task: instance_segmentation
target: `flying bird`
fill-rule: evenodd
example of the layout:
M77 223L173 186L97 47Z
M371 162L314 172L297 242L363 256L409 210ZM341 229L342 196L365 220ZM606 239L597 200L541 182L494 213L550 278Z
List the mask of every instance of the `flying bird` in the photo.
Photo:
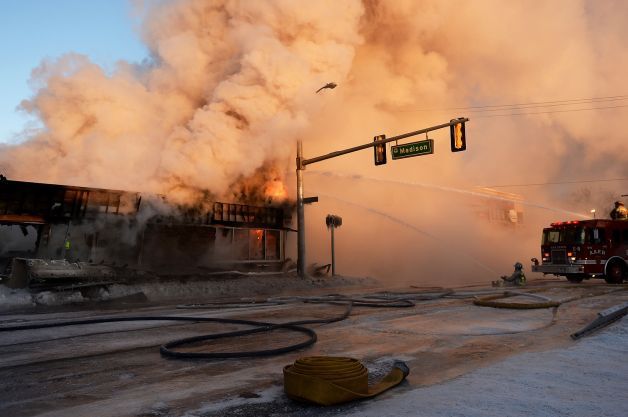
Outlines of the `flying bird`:
M336 83L332 82L326 84L325 85L316 91L316 93L320 92L322 90L327 88L330 89L334 89L337 85Z

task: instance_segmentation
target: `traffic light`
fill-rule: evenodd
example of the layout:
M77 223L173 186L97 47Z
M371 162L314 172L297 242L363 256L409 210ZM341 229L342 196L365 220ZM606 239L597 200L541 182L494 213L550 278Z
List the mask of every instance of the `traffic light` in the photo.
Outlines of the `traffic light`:
M386 151L386 144L375 144L374 147L374 162L376 166L386 164L387 160ZM386 135L379 135L374 137L374 142L382 141L386 139Z
M326 218L326 224L328 229L331 228L336 228L341 226L342 224L342 219L340 216L328 214Z
M460 122L455 124L450 125L451 149L452 152L458 152L466 150L466 145L465 124L464 122ZM449 122L455 122L461 119L453 119Z

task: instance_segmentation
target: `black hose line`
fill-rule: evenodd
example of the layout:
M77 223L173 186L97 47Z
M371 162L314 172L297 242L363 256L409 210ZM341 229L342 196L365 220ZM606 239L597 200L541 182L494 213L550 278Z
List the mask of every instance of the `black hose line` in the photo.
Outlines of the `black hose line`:
M366 295L363 297L369 299L388 300L402 300L423 301L438 300L454 293L454 289L447 289L436 287L434 288L436 289L429 291L401 292L383 292Z
M327 304L343 304L350 303L354 306L359 307L389 308L400 308L415 307L416 305L412 300L406 299L380 300L375 301L370 299L368 300L353 298L337 297L312 298L303 300L304 303L309 303L318 304L322 303Z
M273 301L255 301L253 302L244 302L236 303L238 302L215 303L205 303L185 304L176 306L177 309L238 309L240 308L245 309L249 309L253 307L257 307L276 306L285 304L285 302Z
M289 352L309 346L316 342L317 336L314 331L301 325L312 324L327 324L344 320L350 315L353 307L352 302L342 304L348 306L342 315L326 319L316 319L296 321L284 323L272 323L258 321L235 319L175 316L142 316L116 317L79 320L21 325L0 327L0 332L4 332L48 328L81 325L117 322L146 321L162 321L207 322L255 326L254 328L229 332L191 337L172 341L161 346L160 351L162 355L175 358L203 358L207 359L253 357L275 355ZM286 329L308 335L308 340L293 345L272 349L253 351L227 352L184 352L172 350L172 348L208 340L214 340L272 331L279 329Z
M312 330L303 326L291 325L287 323L260 327L245 330L214 334L197 336L175 340L165 344L160 347L160 353L165 356L182 359L196 359L201 358L208 359L231 358L253 357L268 356L281 354L307 347L313 344L317 341L317 334ZM306 341L292 345L279 348L253 351L225 352L184 352L173 350L173 348L203 341L242 336L250 334L273 331L277 329L287 329L305 334L309 336Z
M260 327L249 329L223 333L198 336L176 340L165 344L160 347L161 355L177 358L202 358L206 359L250 357L267 356L281 354L289 352L309 346L316 342L317 336L314 330L301 326L305 324L327 324L344 320L350 315L353 306L352 303L344 303L347 307L345 311L342 315L326 319L316 319L296 321L278 324L257 322ZM203 341L242 336L250 334L273 331L277 329L287 329L307 334L310 337L306 341L289 346L279 348L253 351L229 352L183 352L171 350L171 348Z
M0 332L7 331L15 331L59 327L117 322L146 321L173 321L196 322L211 322L233 324L252 325L267 326L273 324L247 320L197 317L179 316L127 316L125 317L115 317L67 321L31 324L11 326L0 326Z
M345 312L338 316L326 319L318 319L295 321L283 323L273 323L249 320L237 319L179 316L133 316L100 318L8 326L0 326L0 332L4 332L81 325L120 322L145 321L172 321L202 323L206 322L253 326L253 328L228 332L190 337L171 341L161 346L160 351L162 355L174 358L201 358L208 359L254 357L282 354L307 347L317 342L316 332L302 325L315 324L327 324L344 320L350 315L353 307L406 308L415 306L414 301L454 297L456 292L448 290L430 294L422 293L391 293L377 294L370 298L350 298L338 294L325 297L311 297L300 300L306 303L322 303L348 306ZM251 351L227 352L185 352L173 350L173 348L209 340L216 340L272 331L281 329L306 334L309 338L302 342L280 348ZM559 305L592 295L583 295L560 301ZM557 306L548 302L543 307L554 307L554 313L551 325L555 322ZM494 291L484 291L485 294L496 295ZM274 305L283 303L283 301L271 301ZM464 298L480 294L476 293L463 296ZM252 305L263 305L264 303L257 302ZM214 303L210 303L209 308L215 307ZM509 302L506 308L513 308ZM191 305L197 308L203 305ZM520 303L515 308L522 308Z

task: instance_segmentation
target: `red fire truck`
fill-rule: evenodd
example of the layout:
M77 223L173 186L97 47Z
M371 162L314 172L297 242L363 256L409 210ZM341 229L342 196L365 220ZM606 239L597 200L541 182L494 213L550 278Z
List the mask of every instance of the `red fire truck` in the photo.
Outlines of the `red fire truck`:
M628 278L628 220L620 220L592 219L594 220L571 221L552 223L551 227L543 229L541 252L541 264L536 257L532 259L532 271L566 277L571 282L580 282L584 279L595 278L604 278L607 283L619 284Z

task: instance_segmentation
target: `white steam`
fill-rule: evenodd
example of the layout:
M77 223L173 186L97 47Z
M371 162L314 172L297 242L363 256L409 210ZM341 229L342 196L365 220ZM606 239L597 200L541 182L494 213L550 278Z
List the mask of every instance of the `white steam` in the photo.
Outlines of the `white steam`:
M628 145L623 124L628 108L628 99L529 109L525 111L476 112L475 106L617 96L625 96L624 82L628 51L623 45L628 37L628 6L622 1L595 2L575 0L545 2L481 0L311 1L183 0L148 4L141 33L152 54L150 62L139 65L121 62L111 75L83 57L71 54L43 64L32 73L40 90L22 106L42 119L45 129L18 146L5 146L0 153L0 170L11 178L164 193L187 202L207 190L214 195L240 198L232 185L247 184L243 189L269 189L269 185L293 180L295 139L303 138L306 158L371 141L374 134L394 135L449 121L452 117L467 116L468 151L456 154L449 153L447 131L430 133L436 144L435 154L373 167L371 151L322 162L321 170L467 189L479 185L524 184L628 177ZM332 184L335 180L315 181L306 173L306 191L326 193L387 213L397 212L400 219L433 235L442 233L470 245L477 257L499 258L490 265L509 269L512 262L537 255L539 230L557 213L530 207L525 228L511 236L501 232L489 235L482 223L459 221L453 226L446 217L456 212L437 205L457 205L457 195L397 187L403 195L393 194L386 182ZM554 209L582 213L594 208L605 216L612 202L604 199L628 193L627 181L502 189L523 194L523 198ZM316 243L309 260L325 261L328 250L317 243L327 236L322 219L307 219ZM392 246L397 238L388 226L376 224L382 232L376 236L361 228L352 239ZM310 214L322 215L349 207L323 200ZM371 221L372 213L351 209L356 221ZM404 235L405 242L419 249L432 245ZM339 87L314 94L315 90L332 80ZM368 258L354 271L368 271ZM504 117L509 113L542 113ZM373 244L364 253L374 254ZM411 271L399 273L412 279Z
M350 69L356 45L361 41L357 26L363 9L359 1L334 2L330 1L311 2L281 1L271 3L243 1L192 1L160 3L147 11L143 34L152 54L152 63L139 66L121 62L111 76L83 56L68 54L53 62L45 62L33 72L36 84L43 86L32 99L24 102L22 107L41 118L45 128L22 145L4 148L0 158L0 167L12 178L174 194L182 199L195 198L200 189L221 195L240 177L248 177L261 167L285 160L292 151L294 141L308 126L308 114L320 106L312 93L324 82L345 79Z

